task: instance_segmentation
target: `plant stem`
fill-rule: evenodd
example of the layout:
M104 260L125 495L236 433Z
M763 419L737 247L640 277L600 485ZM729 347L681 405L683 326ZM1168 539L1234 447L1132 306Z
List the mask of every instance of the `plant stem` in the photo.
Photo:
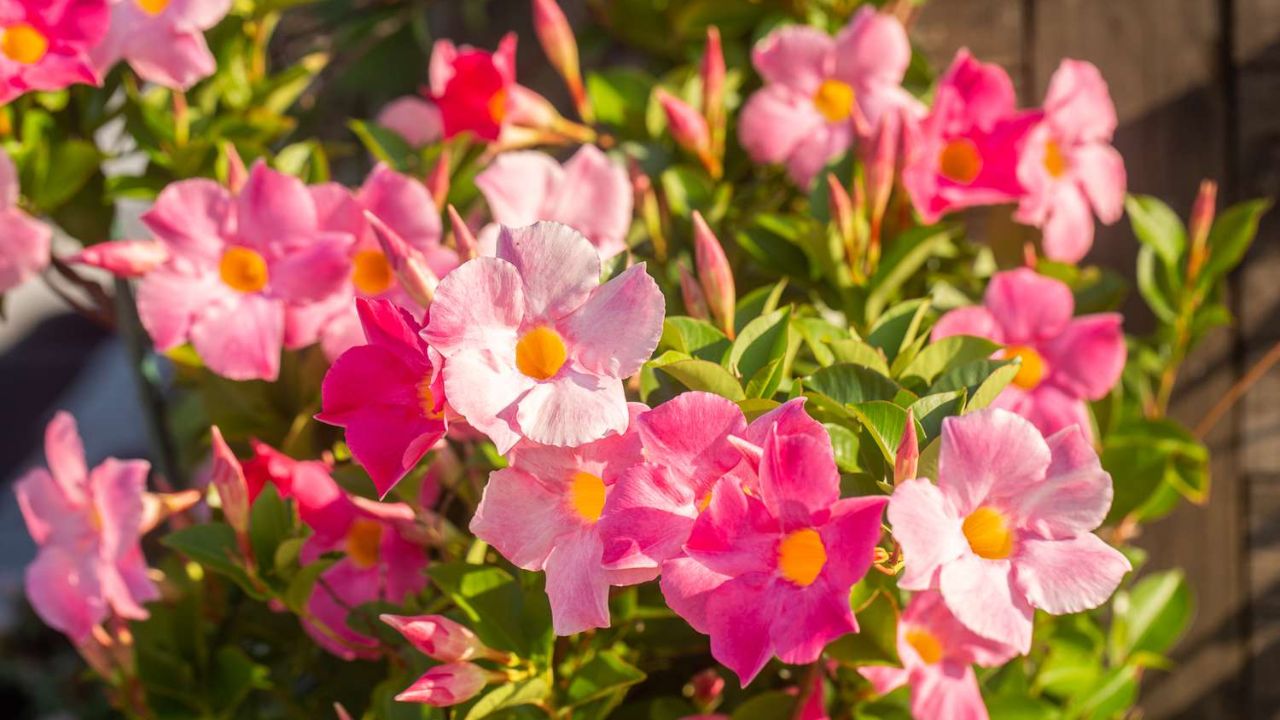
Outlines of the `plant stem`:
M1197 438L1202 439L1210 432L1227 412L1260 380L1280 361L1280 342L1277 342L1218 401L1194 428L1193 433Z

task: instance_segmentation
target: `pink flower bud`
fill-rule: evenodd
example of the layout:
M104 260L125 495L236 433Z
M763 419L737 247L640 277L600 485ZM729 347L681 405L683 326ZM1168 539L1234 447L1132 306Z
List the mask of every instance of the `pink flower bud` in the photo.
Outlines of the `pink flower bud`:
M697 319L710 320L710 313L705 296L697 281L682 263L679 268L680 278L680 287L686 314Z
M164 244L151 240L120 240L100 243L87 247L67 259L68 263L88 265L106 270L119 277L131 278L144 276L169 259L169 252Z
M493 659L498 654L482 643L471 630L441 615L405 616L382 614L380 620L395 629L423 654L442 662L451 663L469 660L478 657Z
M871 222L873 242L880 238L880 230L893 187L897 169L904 120L899 113L890 112L884 114L875 129L868 144L869 154L864 156L865 171L868 202L871 213Z
M443 209L446 204L451 184L451 155L447 146L442 148L436 164L423 182L435 203L437 211Z
M226 187L234 194L238 194L247 182L249 178L249 172L234 143L225 140L221 145L227 164L226 173Z
M586 97L580 70L578 46L572 29L565 15L555 0L532 0L534 30L552 65L565 81L577 109L584 120L591 121L591 109Z
M478 694L487 685L489 673L474 664L462 662L442 665L431 668L408 688L395 697L396 701L422 703L438 707L445 707L462 703Z
M683 149L697 156L709 173L714 177L719 177L721 170L719 161L713 156L709 131L706 119L687 103L672 95L660 87L656 92L656 97L666 116L672 137Z
M242 547L247 547L250 505L248 488L242 465L226 443L218 427L212 426L211 433L212 464L211 471L211 481L217 491L225 520L243 540Z
M447 209L455 240L455 247L460 260L464 262L478 256L478 241L465 221L459 214L454 206L450 204Z
M905 428L896 452L894 471L894 484L916 478L918 473L919 449L914 417L912 409L908 409Z
M339 703L335 702L333 707L337 720L353 720L353 719L347 710Z
M833 173L828 173L826 177L828 192L829 213L832 221L836 226L841 237L847 245L851 246L856 230L853 203L849 193ZM850 257L851 262L855 259Z
M734 337L734 317L736 302L736 291L732 271L721 244L698 211L693 212L695 257L696 267L709 310L727 336Z
M711 706L719 700L726 683L723 677L714 669L709 668L696 674L692 679L690 684L692 688L692 698L697 707L704 708Z
M723 134L725 118L724 113L724 100L726 69L719 30L716 26L707 26L707 41L701 65L702 95L702 108L714 142L719 135Z
M1207 258L1207 240L1214 221L1216 212L1217 184L1211 180L1204 180L1201 184L1193 209L1189 224L1190 250L1187 272L1189 282L1194 282Z
M364 215L380 245L388 261L399 284L413 300L423 307L429 306L434 296L434 292L439 280L431 270L422 254L406 242L372 213L365 210Z

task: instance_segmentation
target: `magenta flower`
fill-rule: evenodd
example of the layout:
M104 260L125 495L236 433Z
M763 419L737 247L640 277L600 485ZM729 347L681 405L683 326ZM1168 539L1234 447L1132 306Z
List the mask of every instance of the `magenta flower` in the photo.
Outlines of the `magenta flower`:
M44 622L79 643L90 637L93 627L104 622L110 614L127 619L146 619L149 613L142 605L160 596L151 578L139 542L144 531L146 478L150 467L146 461L107 459L91 471L87 469L83 447L73 417L60 411L46 428L45 451L49 469L31 470L16 483L15 492L29 532L39 549L38 557L26 568L25 589L31 605Z
M8 291L32 278L49 264L52 232L48 226L32 217L18 207L19 197L19 185L17 169L7 153L0 149L0 294Z
M435 43L430 60L429 77L432 100L440 110L444 137L449 138L464 132L474 133L479 139L487 141L497 140L503 127L509 120L516 69L515 56L517 38L512 32L502 38L496 51L490 52L465 46L458 48L449 40L440 40Z
M1119 380L1126 361L1127 350L1121 325L1123 317L1115 313L1094 314L1073 319L1074 299L1070 289L1062 282L1036 274L1033 270L1023 268L995 274L987 288L984 306L960 308L944 315L933 329L933 340L955 335L969 335L987 338L1005 346L1000 356L1020 359L1022 364L1012 383L1000 395L992 406L1010 410L1028 419L1046 436L1077 424L1086 439L1093 437L1086 400L1102 399Z
M880 519L887 497L839 498L839 479L830 440L777 422L764 429L762 440L752 436L737 443L744 451L744 463L758 467L748 483L728 475L715 483L706 509L696 518L682 556L663 563L661 586L668 605L698 631L710 635L712 656L738 674L744 685L752 681L772 655L790 664L815 662L828 642L858 628L849 603L850 588L868 571L881 530ZM801 401L793 401L787 414L799 409Z
M27 92L59 90L77 83L98 85L101 81L88 56L90 49L101 41L108 31L109 15L106 0L0 0L0 106Z
M987 720L988 716L972 666L995 667L1004 664L1018 654L1012 647L973 634L952 615L937 592L925 592L914 595L899 619L897 629L897 648L902 667L869 666L859 668L858 672L871 681L877 693L885 694L907 684L912 692L911 711L915 718L945 718L959 720Z
M989 409L943 421L937 485L924 478L900 482L890 501L888 516L906 564L898 586L908 590L939 589L948 609L968 628L984 638L1006 643L1023 655L1031 646L1033 607L1055 615L1080 612L1105 603L1131 566L1126 557L1093 534L1105 517L1112 500L1111 480L1082 432L1073 426L1045 439L1028 421L1002 409Z
M515 565L529 571L544 571L555 633L562 636L609 625L608 592L610 586L630 585L654 579L657 569L609 570L602 565L603 544L598 525L611 489L622 472L644 460L634 419L647 408L635 403L629 407L630 423L621 433L572 448L521 445L512 450L509 467L492 473L469 528L476 537L489 543Z
M285 316L288 305L320 301L339 289L349 268L346 255L351 236L326 231L320 226L317 204L301 181L257 163L244 187L236 197L211 181L198 179L176 182L165 189L143 220L169 251L169 260L142 280L137 297L140 317L158 349L164 351L190 341L209 369L233 380L276 379L281 351L285 338Z
M397 98L382 108L376 119L376 123L395 132L413 147L420 147L433 143L441 139L443 135L443 122L439 108L433 103L420 97L411 95Z
M1030 129L1039 118L1039 112L1017 113L1013 85L1006 72L997 65L978 62L967 50L961 50L937 87L933 108L922 121L906 123L903 181L915 208L926 222L935 222L943 215L961 208L1012 202L1024 193L1018 178L1018 153Z
M204 32L216 26L231 9L231 0L111 0L111 15L110 28L105 39L92 50L91 57L98 71L105 75L117 61L124 59L142 79L174 89L187 90L200 80L213 74L216 69L216 62L204 38Z
M665 312L663 295L642 265L634 265L606 284L600 285L601 261L594 247L580 233L557 223L542 222L520 229L503 228L497 243L497 257L479 257L466 263L441 280L424 337L444 358L444 386L452 407L473 426L487 434L503 454L522 437L544 445L575 446L626 430L628 416L622 380L638 371L657 345Z
M345 428L347 442L356 460L365 468L381 496L385 496L447 432L442 379L438 371L439 358L420 337L422 326L406 311L385 300L362 300L355 301L368 343L347 350L335 362L326 375L322 386L323 410L317 417L320 421Z
M1026 190L1019 204L1015 219L1043 229L1043 252L1050 260L1077 263L1090 249L1094 235L1093 212L1106 224L1117 222L1123 213L1126 188L1126 174L1123 159L1111 144L1117 124L1116 112L1105 82L1095 66L1085 61L1064 60L1051 78L1045 101L1043 119L1029 134L1018 165L1018 176Z
M625 169L592 145L585 145L562 166L545 153L524 151L500 154L475 180L476 186L484 195L495 223L511 227L522 227L541 220L563 223L585 235L596 248L604 261L627 249L626 238L631 224L633 205L632 189ZM496 238L498 228L491 226L481 231L481 242L491 247Z
M741 116L739 131L742 145L757 163L784 163L794 183L806 188L826 165L844 155L858 134L868 134L883 114L902 107L918 113L919 103L900 86L912 55L906 31L896 18L865 6L834 39L815 27L791 26L774 31L759 43L753 53L753 63L766 84L747 101Z

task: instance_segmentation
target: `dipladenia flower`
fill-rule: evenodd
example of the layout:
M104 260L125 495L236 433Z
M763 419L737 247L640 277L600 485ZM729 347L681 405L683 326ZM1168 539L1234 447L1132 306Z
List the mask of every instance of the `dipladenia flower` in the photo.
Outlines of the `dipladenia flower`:
M957 309L945 314L933 329L933 340L955 335L969 335L987 338L1005 346L1000 357L1020 359L1022 364L1012 383L998 396L993 406L1010 410L1030 420L1043 434L1049 435L1076 424L1087 439L1093 436L1086 401L1101 399L1118 383L1127 355L1120 313L1093 314L1073 319L1074 298L1069 287L1060 281L1042 276L1027 268L997 273L987 288L984 305Z
M884 694L904 685L911 686L911 714L917 718L945 718L959 720L987 720L988 716L972 666L994 667L1005 664L1017 654L1014 648L972 633L950 613L939 594L931 591L914 595L899 619L897 629L897 648L902 667L867 666L858 668L858 672L872 682L876 692Z
M1126 189L1126 174L1123 159L1111 144L1117 124L1116 112L1106 84L1097 68L1089 62L1065 59L1051 78L1044 105L1043 119L1028 135L1018 166L1018 176L1025 189L1015 216L1018 221L1042 228L1044 256L1059 262L1079 262L1090 249L1094 235L1093 213L1107 224L1115 223L1123 214Z
M99 72L105 75L116 62L122 59L144 80L175 89L186 90L216 70L216 62L204 38L204 32L218 24L230 10L232 0L111 0L111 15L110 28L105 39L92 50L91 57Z
M887 513L905 564L898 586L908 590L938 589L947 607L964 626L986 639L1007 643L1023 655L1031 649L1033 607L1055 615L1081 612L1104 603L1131 567L1126 557L1092 533L1104 520L1112 499L1111 479L1077 425L1045 438L1028 421L1003 409L988 409L943 421L937 485L926 479L913 479L897 485Z
M326 375L322 387L323 409L316 419L345 428L347 443L357 461L365 468L381 496L385 496L447 432L439 355L429 349L420 336L422 327L411 314L387 300L367 300L362 298L356 301L367 343L349 349L336 360Z
M144 495L150 466L146 461L107 459L90 471L86 465L83 446L73 417L60 411L45 429L45 451L48 469L31 470L18 481L14 489L29 533L40 549L35 560L27 567L24 586L31 605L44 622L79 643L88 639L94 628L113 614L124 619L146 619L149 613L142 605L160 596L151 578L139 542L144 530Z
M712 655L749 684L773 655L790 664L815 662L828 642L858 628L849 603L849 590L869 569L881 531L880 519L887 497L839 498L839 477L829 437L791 431L778 421L765 429L759 445L748 437L737 442L754 473L745 482L729 475L717 481L684 546L684 555L663 563L661 586L668 605L695 629L710 636Z
M405 96L392 101L382 108L376 119L376 123L395 132L413 147L421 147L435 142L443 136L443 122L440 110L435 104L416 96Z
M912 53L905 29L895 17L865 6L834 39L815 27L791 26L776 30L761 41L753 51L753 63L766 85L748 100L742 111L739 130L742 145L755 162L785 164L794 183L806 188L828 163L844 155L857 135L869 133L884 113L900 107L919 113L919 104L901 86Z
M652 580L658 569L606 569L602 563L603 543L598 526L611 488L623 471L642 462L640 439L635 426L635 417L647 408L633 403L629 410L630 422L623 432L569 449L521 444L512 451L509 467L492 473L470 526L476 537L489 543L515 565L529 571L544 571L555 633L562 636L609 625L608 591L611 586L629 585Z
M201 179L181 181L168 186L142 220L169 251L168 261L142 279L138 292L138 314L157 348L164 352L189 340L207 366L215 373L234 380L276 379L285 335L286 308L323 300L340 288L349 271L347 252L352 237L322 229L315 199L300 181L257 163L242 191L236 196L211 181Z
M88 53L107 34L110 17L106 0L66 0L59 2L44 0L0 0L0 104L5 104L26 92L59 90L74 84L100 84L100 77L94 69Z
M48 225L37 220L18 207L19 197L19 183L17 169L7 153L0 149L0 293L4 293L32 278L49 264L52 232Z
M516 36L508 33L500 42L495 53L464 46L460 48L447 40L437 41L433 49L429 68L431 98L440 111L444 138L450 138L463 132L472 132L482 140L493 141L498 139L510 111L516 68L515 62Z
M641 263L600 285L601 261L594 247L580 233L557 223L541 222L521 229L502 228L497 243L497 257L480 257L467 262L444 278L438 286L425 336L429 344L444 356L444 386L452 407L473 426L488 435L503 454L522 437L544 445L575 446L626 430L628 418L622 380L638 371L657 345L664 315L664 297Z
M914 206L926 222L936 222L942 215L961 208L1012 202L1023 193L1017 171L1018 153L1030 129L1039 118L1036 112L1017 113L1014 87L1007 73L997 65L978 62L967 50L961 50L938 85L933 106L928 115L920 122L906 122L904 129L905 159L902 179Z
M539 221L554 221L568 226L587 236L604 261L627 249L626 238L631 224L633 205L631 186L625 168L611 160L594 145L584 145L563 166L544 153L532 151L504 153L496 157L490 166L476 176L475 184L485 197L495 223L511 227L521 227ZM491 248L496 244L497 226L490 226L481 231L479 241L483 247Z

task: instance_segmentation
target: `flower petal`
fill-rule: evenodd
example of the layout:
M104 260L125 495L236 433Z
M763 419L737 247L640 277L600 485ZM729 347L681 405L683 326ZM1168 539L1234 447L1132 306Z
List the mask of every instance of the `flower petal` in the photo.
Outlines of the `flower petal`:
M1124 317L1116 312L1084 316L1073 320L1060 335L1043 346L1045 358L1052 369L1050 382L1073 395L1092 400L1102 399L1119 381L1127 356L1127 351L1122 325Z
M512 407L537 384L518 371L512 359L499 359L494 353L483 350L467 350L447 360L442 371L445 394L449 401L449 405L466 419L469 424L489 436L500 454L508 452L521 438L514 422ZM622 409L625 416L625 400Z
M756 45L752 53L753 64L767 85L778 84L809 97L815 93L823 80L831 76L835 68L835 40L820 29L802 25L793 25L781 28L771 33Z
M947 606L960 622L982 637L1007 643L1023 654L1029 652L1031 640L1033 611L1019 589L1014 587L1009 560L985 560L971 553L943 565L939 578L939 586Z
M1032 605L1052 614L1070 614L1098 607L1110 597L1124 576L1132 568L1125 556L1090 532L1068 540L1021 540L1014 561L1016 583Z
M1030 422L1008 411L996 409L989 409L962 416L946 418L943 423L939 467L939 488L959 516L966 516L983 503L991 493L1042 481L1050 461L1050 451L1042 436Z
M484 350L509 354L514 365L514 350L519 326L525 314L525 303L519 271L511 263L495 258L476 258L459 267L441 281L430 309L430 318L424 336L428 343L447 358L463 350Z
M503 227L498 237L497 257L510 263L516 268L523 286L527 322L554 322L581 306L599 283L601 268L599 255L587 239L577 231L559 223L539 222L530 226L516 229Z
M933 585L937 571L943 565L957 558L967 550L967 543L960 529L960 520L939 489L927 479L912 479L898 484L889 502L887 515L892 527L894 538L903 550L904 570L899 583L903 589L919 591L928 589Z
M546 589L551 607L554 633L561 636L574 634L593 628L609 628L608 588L609 583L601 564L602 545L597 534L589 530L581 530L559 539L544 563L546 575Z
M534 384L524 396L519 399L516 420L522 435L537 443L562 447L573 447L603 438L611 433L623 433L628 426L629 416L622 381L615 378L593 376L569 368L550 380ZM456 397L453 391L447 391L450 398Z
M616 378L626 378L639 371L652 354L661 337L666 299L642 263L631 267L615 278L593 290L586 300L561 326L570 345L575 359L587 371Z
M533 571L541 570L559 538L575 527L568 515L565 499L529 473L507 467L491 473L481 501L470 524L471 532L494 547L516 566Z
M1040 275L1026 267L998 273L992 279L986 292L984 304L1004 330L1004 342L1011 344L1026 344L1038 339L1055 337L1065 329L1074 311L1074 299L1068 286L1060 281Z

